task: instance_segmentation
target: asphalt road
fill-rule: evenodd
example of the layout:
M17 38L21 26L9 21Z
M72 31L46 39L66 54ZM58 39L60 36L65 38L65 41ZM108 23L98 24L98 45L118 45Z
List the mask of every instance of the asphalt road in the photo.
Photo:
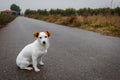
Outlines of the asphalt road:
M120 38L106 36L96 33L83 30L54 24L36 20L23 17L19 17L5 27L1 29L0 30L0 80L120 80ZM18 69L15 61L18 54L26 44L28 44L34 41L36 39L33 37L33 33L37 31L45 31L47 30L51 32L50 44L51 43L48 53L44 58L44 62L45 64L44 66L40 66L38 67L42 70L39 72L23 70Z

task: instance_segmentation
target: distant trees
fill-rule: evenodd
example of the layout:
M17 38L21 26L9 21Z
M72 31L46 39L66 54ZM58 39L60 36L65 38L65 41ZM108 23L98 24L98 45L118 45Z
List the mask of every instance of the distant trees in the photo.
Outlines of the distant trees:
M20 15L20 12L21 10L19 6L15 4L12 4L10 7L10 9L16 11L18 13L15 15Z
M19 6L15 4L12 4L10 7L10 9L15 11L19 13L17 14L20 15L20 12L21 10Z
M32 10L28 9L25 11L25 15L32 14L36 14L38 12L36 10Z
M65 11L65 15L69 15L68 16L72 15L76 15L77 12L76 11L74 8L67 8Z
M42 10L38 9L36 12L41 15L46 15L47 16L49 14L47 10L46 9Z
M15 11L20 12L21 11L20 7L15 4L12 4L10 7L10 9Z
M120 7L116 7L113 11L113 13L120 16Z
M65 13L65 11L61 9L51 9L48 11L49 15L64 15Z
M96 9L86 8L75 10L77 9L72 8L68 8L64 10L62 9L52 9L48 10L44 9L32 10L28 9L25 11L25 15L32 14L47 15L57 15L68 16L79 15L83 16L87 16L92 15L90 16L97 15L104 15L102 16L106 15L110 15L108 14L113 15L119 15L120 17L120 7L117 7L113 9L109 8L100 8Z

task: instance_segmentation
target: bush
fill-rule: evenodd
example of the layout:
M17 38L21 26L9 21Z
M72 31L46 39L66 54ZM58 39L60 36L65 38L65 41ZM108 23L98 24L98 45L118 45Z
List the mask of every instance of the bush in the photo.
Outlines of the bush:
M13 16L9 14L0 14L0 23L1 27L3 25L9 24L8 23L15 19L15 16Z

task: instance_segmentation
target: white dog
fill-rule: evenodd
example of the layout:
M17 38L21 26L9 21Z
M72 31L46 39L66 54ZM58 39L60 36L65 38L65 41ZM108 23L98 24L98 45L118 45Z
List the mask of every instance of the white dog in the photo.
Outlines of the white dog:
M23 48L21 52L19 54L16 59L16 63L19 68L22 69L32 70L32 67L29 67L29 65L33 65L33 67L36 72L40 71L40 68L39 70L37 66L38 62L38 58L40 57L39 65L40 63L40 65L44 65L44 63L42 61L42 57L46 52L47 54L47 50L49 47L49 41L48 37L50 37L50 32L46 31L47 32L38 32L34 33L34 37L38 38L33 42L34 43L29 44Z

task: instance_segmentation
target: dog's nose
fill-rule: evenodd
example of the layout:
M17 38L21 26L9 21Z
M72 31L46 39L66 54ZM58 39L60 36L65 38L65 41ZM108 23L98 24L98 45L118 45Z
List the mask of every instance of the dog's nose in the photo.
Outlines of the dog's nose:
M43 40L43 44L46 44L45 40L44 42Z

